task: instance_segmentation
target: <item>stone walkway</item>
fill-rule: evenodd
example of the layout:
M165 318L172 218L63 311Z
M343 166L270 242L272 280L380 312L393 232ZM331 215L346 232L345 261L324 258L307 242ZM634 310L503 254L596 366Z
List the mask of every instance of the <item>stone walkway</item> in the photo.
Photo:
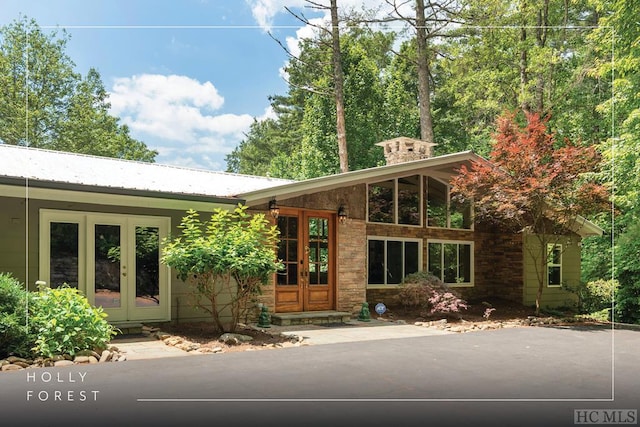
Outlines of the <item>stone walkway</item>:
M453 332L432 328L426 328L413 325L392 323L373 319L369 322L361 322L354 320L338 326L301 325L295 326L273 326L266 331L270 333L280 333L285 335L302 337L307 345L321 345L338 343L418 337L448 334ZM141 336L139 337L131 337L117 338L111 343L127 356L127 360L139 360L172 357L190 356L198 353L190 353L168 345L153 337Z

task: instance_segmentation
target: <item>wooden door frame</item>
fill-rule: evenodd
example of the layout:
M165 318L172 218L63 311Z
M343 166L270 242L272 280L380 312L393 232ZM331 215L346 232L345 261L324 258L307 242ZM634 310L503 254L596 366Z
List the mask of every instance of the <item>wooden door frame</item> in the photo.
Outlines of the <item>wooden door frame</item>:
M277 275L274 275L274 312L284 312L333 310L336 306L337 284L337 232L336 228L337 224L335 212L327 210L309 209L302 208L280 207L280 216L298 217L298 223L297 237L298 241L298 255L297 286L298 303L293 307L288 307L284 304L278 305L278 290ZM328 219L329 223L329 271L328 275L329 289L328 307L324 307L315 309L309 307L308 297L309 287L308 283L304 286L301 282L304 269L308 270L308 259L304 253L304 247L309 238L308 223L308 219L315 216Z

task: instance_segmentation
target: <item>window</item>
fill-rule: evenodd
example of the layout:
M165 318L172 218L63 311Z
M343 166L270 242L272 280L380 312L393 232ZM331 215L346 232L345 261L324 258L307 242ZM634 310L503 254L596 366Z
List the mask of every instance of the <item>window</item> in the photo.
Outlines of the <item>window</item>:
M414 175L406 177L374 183L368 186L368 220L372 222L420 226L422 222L421 215L421 208L422 204L421 193L421 175Z
M442 241L428 241L428 270L434 275L439 278L445 283L452 286L473 286L473 242Z
M451 200L450 193L448 185L432 177L426 177L427 198L427 226L436 227L463 229L471 229L471 209L469 204L464 204Z
M420 184L421 177L419 175L409 176L410 177L400 178L397 180L398 190L398 224L414 225L421 226L421 217L420 213L421 209Z
M547 247L547 254L548 258L547 263L547 276L548 278L547 285L551 287L558 287L562 285L562 245L558 244L549 244Z
M374 237L368 239L368 281L369 285L393 285L400 284L406 275L419 271L421 263L421 254L420 245L421 241L418 239L406 239L400 240Z
M51 221L49 227L50 231L49 240L50 244L49 271L50 282L49 284L51 288L57 288L65 284L71 287L78 288L79 282L79 249L80 229L78 223L70 222L59 222Z

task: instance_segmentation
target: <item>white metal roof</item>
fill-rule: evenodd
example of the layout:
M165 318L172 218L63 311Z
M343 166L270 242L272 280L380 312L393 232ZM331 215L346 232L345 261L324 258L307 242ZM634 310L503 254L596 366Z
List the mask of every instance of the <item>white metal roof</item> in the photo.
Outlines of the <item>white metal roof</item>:
M227 173L142 162L101 157L0 144L0 177L19 179L26 179L48 183L93 186L112 189L117 193L121 190L133 190L184 195L192 195L231 198L243 193L260 190L292 182L287 180Z

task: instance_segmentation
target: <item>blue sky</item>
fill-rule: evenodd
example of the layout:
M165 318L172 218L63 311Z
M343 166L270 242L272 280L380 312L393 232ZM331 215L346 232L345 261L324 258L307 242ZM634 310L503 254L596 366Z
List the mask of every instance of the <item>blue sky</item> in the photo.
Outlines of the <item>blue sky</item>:
M67 52L76 65L76 70L84 75L90 67L97 68L110 95L113 114L119 116L131 129L133 136L160 152L157 162L216 170L225 169L224 158L242 139L254 118L261 119L269 114L269 95L286 93L287 86L281 72L288 56L267 33L268 28L282 41L294 46L296 38L306 31L299 22L284 10L284 5L296 8L304 4L302 0L68 0L0 0L0 25L5 25L23 15L35 19L47 33L63 27L70 35ZM319 13L305 8L308 17L320 17Z

